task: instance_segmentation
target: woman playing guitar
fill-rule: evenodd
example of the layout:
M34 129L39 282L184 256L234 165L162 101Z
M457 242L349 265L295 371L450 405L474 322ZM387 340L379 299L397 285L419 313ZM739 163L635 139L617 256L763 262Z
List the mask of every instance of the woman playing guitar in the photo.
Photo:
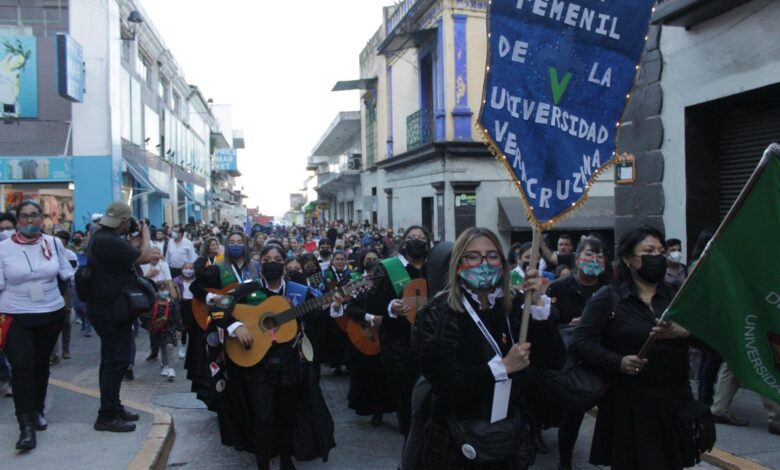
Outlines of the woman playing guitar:
M404 233L398 256L382 261L377 267L373 275L381 276L377 282L376 294L371 296L367 303L368 311L375 315L383 316L380 331L382 365L397 412L400 430L407 437L411 422L411 396L413 387L419 376L416 358L410 343L410 323L405 317L410 312L409 299L403 299L401 292L405 280L426 279L426 259L430 245L430 232L420 225L412 225Z
M342 367L346 362L346 357L349 343L345 333L346 327L346 316L341 318L325 322L323 332L323 355L322 362L332 368L334 376L339 376L344 373ZM342 251L338 250L333 253L329 266L324 270L325 286L325 292L331 291L348 283L352 278L352 274L347 265L346 254Z
M350 382L348 397L348 406L361 416L372 415L371 426L381 426L383 419L383 413L393 411L392 402L388 393L388 385L382 370L382 366L379 354L369 355L363 354L358 348L353 346L349 350L348 356L349 360ZM352 321L374 334L382 323L383 316L370 314L367 309L367 296L364 295L349 302L345 308L345 315ZM378 264L380 256L378 250L370 247L357 254L356 261L356 274L362 277L369 276L374 270ZM379 337L376 333L375 339L379 342Z
M233 421L231 428L239 432L239 436L223 435L222 440L255 453L258 469L270 469L270 460L277 452L281 456L280 469L295 469L291 459L293 451L292 445L299 399L304 389L311 393L312 386L317 387L310 377L317 377L301 359L301 345L304 340L303 333L298 336L294 341L273 344L261 361L250 367L239 367L225 355L223 365L229 378L223 388L227 388L226 400L232 400L233 412L246 414L237 418L234 414L222 417ZM283 296L293 306L313 298L316 294L308 287L292 282L287 282L283 279L285 250L277 243L266 243L260 253L259 278L252 282L252 293L244 299L247 303L260 302L272 296ZM217 321L219 326L225 329L225 335L237 339L247 350L252 347L253 337L246 325L234 319L229 309L223 318ZM314 322L314 316L327 316L327 312L320 310L306 315L299 330L308 332L306 323ZM337 294L330 306L331 316L340 315L342 298ZM318 404L326 409L311 409L314 419L328 414L323 400ZM320 444L320 450L325 452L335 444ZM229 245L228 250L232 257L239 253ZM236 235L231 235L229 243L240 240ZM244 236L239 238L245 248ZM245 284L238 287L245 290ZM234 403L239 396L239 403Z

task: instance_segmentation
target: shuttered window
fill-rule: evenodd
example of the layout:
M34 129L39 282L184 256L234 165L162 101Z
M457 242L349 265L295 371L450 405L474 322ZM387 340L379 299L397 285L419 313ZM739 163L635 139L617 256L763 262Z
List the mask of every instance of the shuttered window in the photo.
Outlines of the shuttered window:
M718 174L718 205L720 221L724 218L730 208L747 182L769 144L780 141L780 109L775 108L767 111L731 117L723 123L719 137Z

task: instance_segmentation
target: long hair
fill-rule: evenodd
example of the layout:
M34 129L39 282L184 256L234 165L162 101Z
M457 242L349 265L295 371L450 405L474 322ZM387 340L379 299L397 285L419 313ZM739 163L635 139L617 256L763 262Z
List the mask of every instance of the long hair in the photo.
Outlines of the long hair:
M462 304L463 290L458 277L458 268L466 251L467 246L475 239L479 237L486 237L495 245L496 249L501 255L502 278L498 287L502 288L504 296L501 300L501 309L506 316L511 312L512 304L512 298L510 288L510 267L506 257L502 250L500 241L494 232L489 229L481 227L473 227L463 231L454 243L451 254L447 284L443 295L447 295L447 304L452 310L462 313L464 309Z
M618 246L617 258L619 263L617 269L615 283L619 285L627 281L631 281L630 269L625 265L624 258L632 256L635 246L649 236L656 238L662 245L665 239L663 233L659 230L653 227L647 226L642 226L631 230L627 232L622 236Z
M252 276L256 278L257 274L255 267L252 265L251 261L248 238L245 233L238 231L232 231L226 239L225 252L222 264L224 264L227 269L232 269L232 265L235 261L230 254L228 249L229 241L232 236L237 235L241 237L244 248L244 263L249 269Z
M205 258L208 257L209 253L209 247L212 242L212 241L217 242L218 246L220 244L218 239L214 236L210 236L205 238L205 239L202 243L200 249L200 256Z
M430 231L425 227L421 225L412 225L406 229L403 233L400 244L397 249L398 253L406 256L404 246L404 242L407 236L412 230L417 229L423 232L427 240L429 249L432 245L432 240Z

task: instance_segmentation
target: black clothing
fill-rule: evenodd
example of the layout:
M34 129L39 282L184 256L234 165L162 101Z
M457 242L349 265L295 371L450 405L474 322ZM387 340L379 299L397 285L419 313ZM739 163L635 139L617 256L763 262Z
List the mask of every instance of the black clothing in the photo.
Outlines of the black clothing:
M321 344L319 349L320 355L318 362L334 368L339 368L347 362L347 352L350 344L345 332L338 323L345 320L343 319L326 318L322 320L321 329L321 334L317 341ZM326 282L326 286L324 292L329 292L350 282L350 276L348 272L344 272L340 277L332 266L326 269L324 274Z
M460 454L447 430L446 420L449 415L461 419L490 419L495 378L488 363L496 354L468 313L455 312L447 305L446 294L442 293L425 306L418 314L413 330L413 342L423 376L430 382L435 400L424 447L424 468L479 468ZM538 367L558 369L564 365L565 350L557 328L557 318L553 310L546 321L530 321L528 340L532 345L532 360ZM505 357L512 345L511 338L517 338L522 315L522 294L514 299L508 322L507 317L500 309L500 303L483 312L475 301L469 300ZM526 371L519 371L508 376L513 379L508 417L524 414L525 399L529 386ZM512 462L499 464L490 468L522 468L532 462Z
M411 326L406 317L391 318L387 313L390 302L397 298L385 267L380 264L375 268L373 276L379 276L375 293L368 298L367 305L367 310L373 314L384 316L383 321L380 327L380 339L382 347L381 356L382 365L396 409L398 415L400 432L407 436L411 423L411 398L412 390L419 375L417 361L411 346ZM405 267L410 279L426 278L426 265L419 270L410 263Z
M573 273L572 275L565 278L557 279L548 286L547 294L551 299L552 304L556 306L559 314L559 322L561 326L567 325L575 318L580 316L588 299L606 283L600 282L593 286L589 286L581 285L577 280L577 274Z
M672 300L673 290L662 283L657 284L656 293L651 301L652 309L641 300L633 283L629 282L616 287L606 287L598 291L586 305L579 324L575 330L571 348L578 357L604 371L610 381L610 390L600 402L589 462L596 465L611 465L613 469L678 469L694 465L698 456L689 430L682 427L677 411L694 401L688 380L688 339L658 340L646 355L648 361L638 375L630 376L621 372L621 360L624 356L637 354L660 316ZM613 317L609 289L616 289L620 299L615 307Z
M61 331L65 317L65 312L64 308L54 312L39 314L28 314L12 315L13 319L8 331L4 350L11 367L11 383L16 414L19 418L24 415L43 412L48 383L50 366L49 359Z
M97 421L105 423L116 420L122 408L119 396L123 378L128 369L133 363L135 352L135 343L131 323L125 325L115 324L111 310L115 300L121 293L119 289L135 285L138 269L133 262L141 256L141 251L113 232L110 228L102 227L94 233L90 242L90 262L95 264L93 282L87 302L87 316L98 334L101 342L101 359L99 377L101 403Z
M133 246L126 240L121 238L108 228L101 228L95 232L90 243L90 254L93 261L99 266L94 277L88 301L89 304L106 304L111 305L119 294L119 289L124 287L133 286L136 281L132 270L134 261L141 255L141 251Z

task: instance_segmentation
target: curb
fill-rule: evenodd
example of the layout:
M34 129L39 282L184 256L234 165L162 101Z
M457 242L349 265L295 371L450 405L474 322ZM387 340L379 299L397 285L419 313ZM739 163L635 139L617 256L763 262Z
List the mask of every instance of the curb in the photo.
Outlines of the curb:
M123 400L123 404L129 408L150 414L154 416L152 425L143 445L128 466L129 470L161 470L165 469L169 455L175 440L175 430L172 415L149 406L131 401ZM50 377L49 383L60 388L99 399L100 395L99 391L87 388Z
M714 448L709 452L701 455L702 460L710 464L725 470L773 470L749 459L742 457L736 455L718 448ZM595 418L597 417L597 408L594 407L586 413Z

